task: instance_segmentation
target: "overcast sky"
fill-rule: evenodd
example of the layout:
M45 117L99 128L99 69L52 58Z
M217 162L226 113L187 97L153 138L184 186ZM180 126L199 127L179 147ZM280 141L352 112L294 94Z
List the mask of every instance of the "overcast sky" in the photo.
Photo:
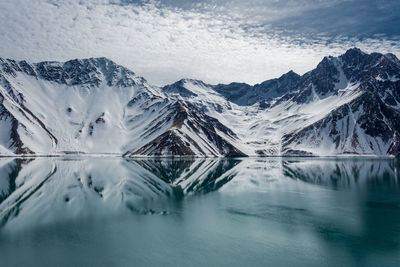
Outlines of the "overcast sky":
M55 60L63 61L74 58L105 56L131 69L154 84L159 85L170 83L182 78L197 78L210 83L245 82L252 84L276 77L291 70L301 74L313 68L326 55L339 55L349 48L356 46L368 52L391 52L400 55L400 0L394 0L247 0L173 0L157 1L121 0L0 0L0 57L5 57L32 61Z

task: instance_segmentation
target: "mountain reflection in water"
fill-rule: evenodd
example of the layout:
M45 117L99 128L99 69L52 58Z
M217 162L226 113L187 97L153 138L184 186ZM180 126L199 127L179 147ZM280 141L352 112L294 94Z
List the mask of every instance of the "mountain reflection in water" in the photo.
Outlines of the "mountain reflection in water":
M142 235L151 224L157 222L158 227L151 228L159 235L158 239L148 241L153 247L163 236L162 242L180 241L191 249L210 256L217 245L222 255L231 256L233 260L212 259L211 265L222 263L238 265L248 262L238 252L248 253L246 259L257 265L267 260L272 264L325 265L349 264L360 265L392 264L397 261L400 254L400 208L399 161L395 159L276 158L234 159L141 159L129 160L121 158L5 158L0 160L0 251L13 251L13 238L39 231L43 237L49 234L43 230L60 227L85 229L85 224L90 224L93 230L96 225L104 231L104 225L125 222L135 225L135 229L123 227L118 231L128 236L133 230L136 236ZM142 258L140 253L128 256L141 265L156 264L157 256L151 259ZM149 235L139 241L125 245L144 248ZM202 265L204 258L198 258L193 254L191 258L193 265ZM185 259L178 258L169 260L177 265L184 264ZM284 257L285 253L295 253L293 260ZM172 248L179 254L180 245ZM124 265L114 261L114 265ZM175 233L167 238L168 233Z

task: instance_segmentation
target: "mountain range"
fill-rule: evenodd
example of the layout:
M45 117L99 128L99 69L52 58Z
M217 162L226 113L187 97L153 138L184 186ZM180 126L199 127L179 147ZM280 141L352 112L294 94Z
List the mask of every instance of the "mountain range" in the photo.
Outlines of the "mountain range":
M338 57L327 56L312 70L301 76L291 71L276 79L272 79L252 86L244 83L211 85L199 80L185 79L163 87L153 86L132 71L106 58L77 59L64 62L48 62L32 63L0 58L0 156L30 155L35 156L77 154L108 154L129 157L234 157L257 156L330 156L353 155L400 156L400 61L394 54L368 54L354 47Z

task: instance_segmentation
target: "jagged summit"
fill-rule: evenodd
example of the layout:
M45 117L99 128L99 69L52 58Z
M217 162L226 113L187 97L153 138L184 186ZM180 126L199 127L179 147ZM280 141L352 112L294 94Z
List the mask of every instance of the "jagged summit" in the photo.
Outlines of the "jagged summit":
M190 79L188 78L184 78L172 84L168 85L165 86L161 88L162 91L167 94L176 94L185 97L195 97L199 95L189 89L187 88L191 85L202 87L209 87L212 85L209 85L200 80Z
M270 101L275 98L280 97L292 90L296 86L301 76L292 71L287 72L289 73L284 74L280 77L275 79L267 80L259 84L252 86L248 84L244 83L240 83L220 84L213 87L215 91L219 92L222 95L228 100L236 104L243 106L249 105L253 105L257 103L264 103Z
M350 48L341 56L354 57L361 57L365 55L367 55L367 53L366 53L359 48L357 47L352 47L354 48Z
M301 76L292 70L291 70L289 71L288 72L284 74L279 78L278 79L286 77L291 77L295 76L296 77Z
M316 68L300 76L293 71L255 85L236 83L212 85L196 79L183 79L160 88L149 84L130 70L106 58L75 59L64 62L49 61L36 63L0 58L0 155L31 154L47 155L71 153L112 153L129 157L146 156L169 156L208 157L272 155L343 155L347 154L390 155L400 155L400 62L394 54L366 53L357 48L353 48L338 57L328 56L323 58Z
M37 63L29 63L26 61L16 61L8 59L6 60L0 60L3 69L7 74L16 75L16 72L23 72L29 75L49 81L69 85L78 85L99 86L104 82L107 86L126 87L133 86L137 84L142 84L147 83L145 79L134 74L134 72L124 67L105 57L101 57L97 58L75 59L64 62L52 61L45 61Z
M197 85L205 86L209 86L210 85L202 81L197 79L188 78L184 78L176 82L177 83L182 84L187 83L191 83Z
M334 94L338 94L347 87L352 84L363 84L363 88L370 88L366 90L372 90L377 86L371 85L379 82L388 81L397 81L400 77L398 60L395 55L386 55L378 53L374 53L368 54L357 48L353 48L346 51L344 54L337 57L330 56L324 57L314 70L309 71L301 77L297 85L290 94L284 96L283 101L291 99L297 103L303 103L311 101L315 98L324 98Z

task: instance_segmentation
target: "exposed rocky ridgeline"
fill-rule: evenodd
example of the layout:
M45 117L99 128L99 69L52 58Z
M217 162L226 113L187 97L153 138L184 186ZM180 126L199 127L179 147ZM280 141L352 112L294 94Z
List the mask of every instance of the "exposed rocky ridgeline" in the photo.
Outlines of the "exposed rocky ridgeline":
M283 144L284 148L283 153L287 155L318 155L320 150L325 149L324 154L328 155L339 151L343 154L395 155L399 155L398 139L400 128L400 112L384 103L377 94L366 91L360 96L345 105L343 105L329 113L326 117L302 129L283 136Z
M64 62L47 62L33 63L0 58L0 155L50 155L72 153L114 154L129 157L153 156L158 157L182 156L189 157L228 157L290 155L304 155L308 156L357 154L362 155L400 155L400 62L394 54L366 53L354 47L339 57L325 57L315 69L301 76L291 71L277 78L254 85L238 83L211 85L198 80L184 79L161 88L149 84L144 78L106 58L77 59Z
M170 123L169 129L136 151L132 152L127 152L125 156L145 155L152 156L173 156L177 155L194 157L197 156L213 156L242 157L246 155L231 144L228 140L237 141L237 136L233 131L222 124L216 119L205 114L192 104L182 101L177 101L165 108L169 113L166 120ZM153 129L158 130L158 127Z
M275 79L268 80L261 83L253 86L243 83L232 83L227 85L221 84L215 86L214 89L222 95L228 100L239 105L243 106L252 105L256 103L267 103L272 100L276 98L280 97L286 94L296 87L296 86L300 80L300 75L299 75L292 71L290 71L279 78Z
M233 131L188 102L167 97L159 88L149 85L146 80L136 75L131 71L105 58L91 58L80 60L73 60L65 62L44 62L31 64L24 61L0 59L0 77L2 81L0 91L0 112L2 128L0 148L0 155L29 154L101 153L123 154L127 156L198 156L206 157L213 156L246 156L232 144L238 139Z
M65 62L59 62L49 61L31 64L25 61L17 61L0 59L3 73L16 77L19 72L44 80L72 86L73 85L81 85L98 86L104 83L110 86L128 87L137 84L144 84L146 81L141 77L137 76L130 70L121 66L106 58L91 58L87 59L76 59Z
M392 54L383 55L378 53L367 54L358 49L350 49L343 55L337 58L327 57L318 65L317 69L304 75L305 80L300 83L301 87L297 90L297 94L291 94L292 100L300 103L308 101L317 95L318 99L327 95L340 95L343 91L343 87L348 88L349 83L353 87L352 91L357 94L351 101L335 108L320 120L305 127L287 134L283 136L283 154L309 154L320 155L322 150L325 155L337 154L399 155L398 140L400 128L400 61Z

